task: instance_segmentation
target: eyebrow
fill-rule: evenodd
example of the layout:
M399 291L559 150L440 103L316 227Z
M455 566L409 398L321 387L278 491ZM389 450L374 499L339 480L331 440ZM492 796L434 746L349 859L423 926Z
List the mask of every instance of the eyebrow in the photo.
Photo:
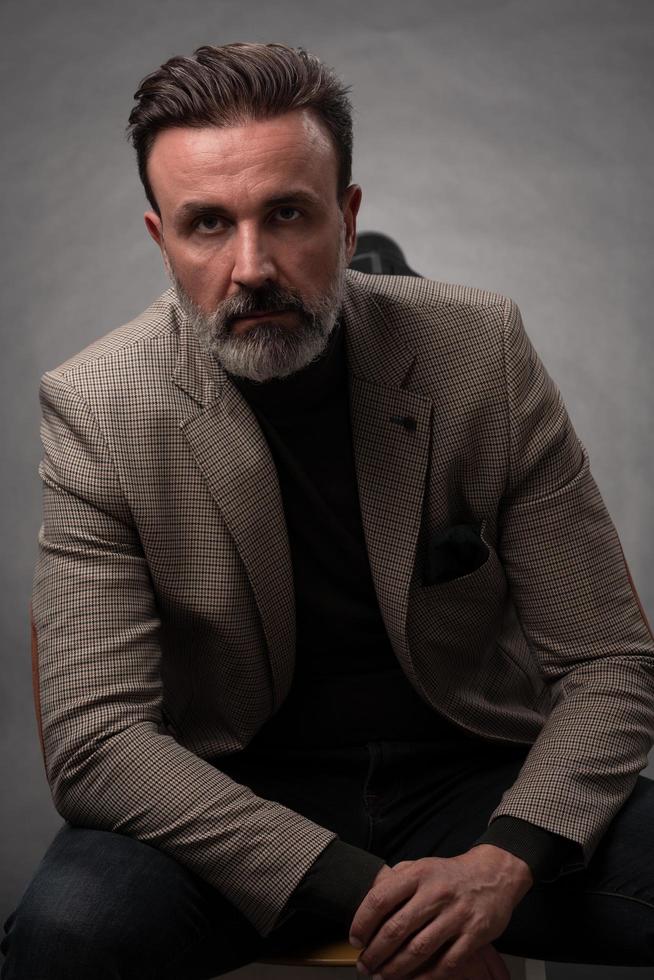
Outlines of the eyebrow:
M212 211L219 212L228 216L231 214L229 207L217 201L190 200L182 204L174 213L174 220L179 224L201 213ZM299 203L311 206L320 205L320 199L311 192L298 189L294 189L282 194L275 195L264 200L262 206L266 208L291 203Z

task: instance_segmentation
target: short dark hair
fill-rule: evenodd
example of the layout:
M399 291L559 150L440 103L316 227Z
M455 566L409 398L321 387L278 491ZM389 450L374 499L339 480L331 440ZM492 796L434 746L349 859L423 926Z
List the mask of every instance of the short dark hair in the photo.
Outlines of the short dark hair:
M337 196L340 201L351 180L353 135L352 128L352 107L348 94L349 90L330 68L300 47L294 48L282 43L258 43L236 42L219 46L206 45L198 47L191 57L175 56L143 78L134 97L138 101L130 113L127 136L136 150L139 175L151 207L160 217L160 211L147 175L147 163L156 135L164 129L176 126L202 127L239 125L245 122L274 117L295 109L305 108L313 110L326 127L336 151L338 162Z

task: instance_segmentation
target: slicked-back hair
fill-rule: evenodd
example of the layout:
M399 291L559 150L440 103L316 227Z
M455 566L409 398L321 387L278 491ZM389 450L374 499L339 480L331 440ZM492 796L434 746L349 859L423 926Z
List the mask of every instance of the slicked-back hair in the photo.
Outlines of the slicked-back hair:
M199 128L209 126L228 127L274 117L296 109L310 109L325 126L336 150L338 162L337 196L340 202L351 181L353 135L352 128L352 107L348 94L349 90L330 68L300 47L294 48L282 43L258 43L236 42L219 46L206 45L198 47L191 57L174 56L142 80L134 97L137 103L130 113L126 134L136 151L139 175L152 210L161 216L147 173L147 163L156 135L164 129L179 126Z

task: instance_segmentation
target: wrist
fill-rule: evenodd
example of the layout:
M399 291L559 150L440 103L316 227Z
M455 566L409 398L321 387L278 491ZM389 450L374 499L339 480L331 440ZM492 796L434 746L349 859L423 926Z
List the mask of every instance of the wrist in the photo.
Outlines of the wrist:
M531 868L525 860L505 849L493 844L483 843L475 846L472 850L483 850L490 859L499 864L509 875L519 901L534 884L534 878Z

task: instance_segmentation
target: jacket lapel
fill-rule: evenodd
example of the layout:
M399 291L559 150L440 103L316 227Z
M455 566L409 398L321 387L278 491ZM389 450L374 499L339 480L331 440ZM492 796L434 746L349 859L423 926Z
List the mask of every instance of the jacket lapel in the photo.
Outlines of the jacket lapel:
M422 505L429 457L432 405L430 398L402 387L409 377L416 355L414 347L399 340L403 335L388 308L381 308L362 283L373 278L348 273L348 286L343 309L349 377L352 435L362 520L372 575L381 613L394 651L405 667L412 673L406 636L406 626L409 594L422 513Z
M186 419L182 428L245 566L260 614L270 658L274 691L274 707L281 703L291 679L295 644L295 610L292 569L285 520L276 469L266 441L252 412L236 387L227 379L220 399L211 403L199 413Z
M409 662L406 644L406 625L409 591L420 525L429 441L431 407L429 400L408 391L377 386L357 377L351 377L351 411L354 451L362 519L372 575L381 612L390 641L397 655ZM394 419L413 419L416 429L404 427Z
M180 426L244 564L260 614L271 666L274 710L283 702L292 676L295 644L295 608L291 560L280 489L275 466L266 440L248 404L219 363L202 349L187 317L179 307L173 289L168 291L179 326L179 355L171 380L197 403L191 411L181 415Z
M416 355L412 349L397 343L397 332L362 283L368 278L348 271L343 311L354 457L363 525L374 585L389 638L399 658L411 670L405 632L409 591L419 531L429 449L432 405L429 398L402 388ZM172 381L198 403L181 419L180 427L205 478L246 569L260 613L271 664L275 708L282 702L292 677L295 646L295 608L291 559L282 501L276 470L268 445L249 405L218 362L203 351L171 288L168 292L180 326L180 350Z

